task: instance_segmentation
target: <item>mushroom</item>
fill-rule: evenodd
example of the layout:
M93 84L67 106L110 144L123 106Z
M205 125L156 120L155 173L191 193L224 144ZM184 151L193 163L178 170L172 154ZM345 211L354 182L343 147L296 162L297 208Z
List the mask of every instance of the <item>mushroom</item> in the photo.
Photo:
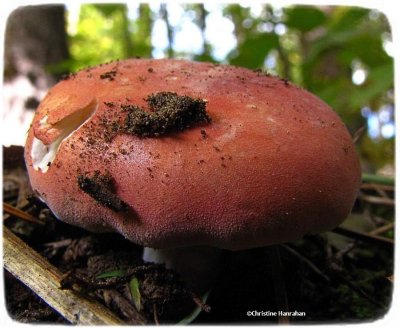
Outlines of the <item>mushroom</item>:
M40 104L28 135L25 150L25 157L32 187L60 220L97 232L116 231L132 241L145 247L144 259L163 263L181 273L193 289L200 292L206 291L220 257L218 249L240 250L294 241L305 235L330 230L342 222L351 210L360 182L360 165L351 137L337 114L319 98L287 81L265 73L232 66L167 59L161 60L129 59L82 70L55 85Z

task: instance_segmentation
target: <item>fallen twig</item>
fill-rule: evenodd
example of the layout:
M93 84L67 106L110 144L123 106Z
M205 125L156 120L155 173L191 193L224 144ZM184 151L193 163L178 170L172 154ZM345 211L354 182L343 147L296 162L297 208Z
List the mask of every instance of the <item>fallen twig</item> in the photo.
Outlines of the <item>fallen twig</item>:
M385 191L392 192L396 189L394 187L393 185L389 185L373 183L362 183L360 187L360 189L365 190L376 190L376 188L378 188Z
M310 269L324 280L327 282L330 282L330 278L326 275L317 267L307 258L301 254L291 247L290 247L286 245L281 245L281 247L299 259L307 265Z
M379 235L386 232L391 230L394 229L395 225L392 221L391 223L384 225L369 232L370 235Z
M69 239L65 239L58 241L51 242L43 244L43 246L47 247L58 248L68 247L72 242L73 241L70 237Z
M59 284L62 274L45 259L29 247L7 228L3 226L3 261L5 269L8 271L40 297L51 307L63 316L65 319L74 324L89 325L120 325L124 323L106 308L97 302L84 298L70 290L61 290Z
M158 326L160 325L158 318L157 309L156 303L154 303L153 306L153 315L154 321L157 327Z
M376 236L356 231L341 227L336 228L331 231L333 232L353 239L358 240L365 242L372 243L378 246L384 247L388 247L393 248L394 246L394 241L391 239L384 237L380 236Z
M122 314L124 318L126 318L128 324L135 325L146 325L147 321L137 310L133 304L129 301L118 291L114 289L99 289L95 292L104 299L108 305L110 305L113 309L113 305L116 305L118 311Z
M353 250L356 246L356 242L350 242L343 248L337 252L334 256L334 261L337 263L343 264L343 259L345 255L346 255Z
M201 308L201 310L207 313L211 311L211 307L207 304L205 304L201 298L193 293L192 294L192 298L195 304Z
M360 195L359 198L360 199L372 204L376 204L383 205L393 206L395 205L395 201L392 199L387 197L383 197L364 195Z
M345 284L351 289L367 300L371 303L378 307L382 308L386 307L384 305L378 302L372 297L366 293L366 292L351 281L347 279L343 273L343 269L337 265L333 262L332 262L329 268L331 272L330 275L332 277L338 281Z
M4 203L3 201L3 211L8 214L16 217L23 220L33 223L41 225L43 225L46 223L42 221L33 216L28 213L21 210L7 203Z
M367 128L366 125L364 125L362 126L356 130L354 134L353 135L353 143L356 144L362 135L363 135Z

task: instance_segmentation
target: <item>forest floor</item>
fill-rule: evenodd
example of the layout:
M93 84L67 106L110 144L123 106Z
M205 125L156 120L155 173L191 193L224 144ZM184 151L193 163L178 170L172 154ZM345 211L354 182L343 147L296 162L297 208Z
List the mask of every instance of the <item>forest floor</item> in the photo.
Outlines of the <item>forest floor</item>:
M142 262L142 247L135 245L116 234L95 234L63 223L55 218L47 207L29 193L30 188L23 162L22 147L3 149L4 158L3 181L3 202L20 209L42 220L44 224L40 225L22 220L18 215L4 214L4 225L64 274L61 286L96 300L109 308L126 323L178 323L197 307L202 309L198 316L186 321L198 324L241 324L308 323L352 323L369 322L383 317L390 307L392 295L393 247L381 243L375 244L369 240L351 239L332 232L323 234L306 236L297 242L237 252L225 251L216 282L203 305L200 295L195 295L185 287L178 274L162 266ZM68 324L68 321L6 270L4 275L6 308L11 318L19 322L34 323L44 322ZM286 316L280 311L289 312Z

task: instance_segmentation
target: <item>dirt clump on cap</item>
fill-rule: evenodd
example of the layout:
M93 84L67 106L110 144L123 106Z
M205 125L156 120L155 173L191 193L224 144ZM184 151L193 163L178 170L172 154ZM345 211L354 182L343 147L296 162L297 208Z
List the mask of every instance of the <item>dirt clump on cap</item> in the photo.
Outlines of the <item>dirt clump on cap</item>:
M94 199L100 204L113 210L116 212L127 211L129 207L128 204L121 200L115 193L114 179L112 177L109 173L103 174L102 175L99 171L95 171L92 177L85 175L80 175L77 177L79 188L89 195Z
M128 112L122 132L135 135L142 137L157 137L170 132L179 131L192 127L195 123L209 123L211 120L206 111L206 104L205 100L192 98L188 96L181 96L173 92L161 92L149 95L146 99L150 112L138 106L132 105L126 105L122 108Z

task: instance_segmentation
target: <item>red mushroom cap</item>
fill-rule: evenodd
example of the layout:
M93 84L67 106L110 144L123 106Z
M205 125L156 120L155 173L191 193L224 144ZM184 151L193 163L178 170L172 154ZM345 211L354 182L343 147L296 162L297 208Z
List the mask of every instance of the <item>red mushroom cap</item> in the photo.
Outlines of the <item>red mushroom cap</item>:
M238 67L166 59L162 60L131 59L107 64L81 71L54 86L39 106L27 139L25 157L32 186L60 220L95 231L117 231L138 244L158 248L197 245L207 245L230 249L243 249L296 240L305 234L328 230L339 224L351 210L360 182L360 165L350 135L338 116L322 101L310 93L276 77ZM150 100L157 106L169 95L175 103L207 110L201 121L170 128L160 127L152 121L155 111ZM136 119L139 127L157 126L151 135L127 128L128 117ZM152 119L140 121L143 117Z

